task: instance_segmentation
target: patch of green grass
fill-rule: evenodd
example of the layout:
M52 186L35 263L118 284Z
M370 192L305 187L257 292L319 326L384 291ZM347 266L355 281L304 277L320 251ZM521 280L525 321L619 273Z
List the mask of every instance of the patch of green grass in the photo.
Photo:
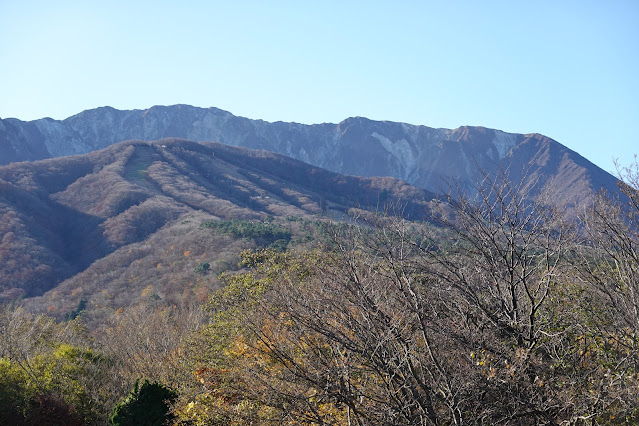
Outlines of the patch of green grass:
M151 165L151 161L139 161L132 165L128 165L125 174L125 179L130 180L143 180L146 178L146 174L150 165Z

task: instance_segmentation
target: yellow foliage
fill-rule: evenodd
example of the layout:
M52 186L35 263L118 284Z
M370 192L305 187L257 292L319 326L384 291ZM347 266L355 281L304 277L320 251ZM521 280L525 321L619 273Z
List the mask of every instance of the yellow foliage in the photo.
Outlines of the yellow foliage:
M145 298L150 296L152 295L154 291L154 287L152 285L148 285L141 293L141 297Z

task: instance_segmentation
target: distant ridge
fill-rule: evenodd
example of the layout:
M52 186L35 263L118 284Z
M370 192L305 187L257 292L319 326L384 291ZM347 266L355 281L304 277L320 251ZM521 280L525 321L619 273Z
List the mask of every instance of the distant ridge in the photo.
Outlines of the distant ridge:
M394 122L369 120L361 117L348 118L337 124L328 123L309 125L246 119L216 108L200 108L187 105L155 106L146 110L121 110L105 107L85 111L61 121L47 118L28 122L12 119L0 120L0 164L91 152L124 140L155 140L167 137L177 137L197 141L215 141L230 145L261 149L279 153L338 173L362 176L389 176L401 179L413 185L435 192L440 190L442 179L452 179L467 187L477 179L479 169L492 172L500 168L507 169L516 177L526 170L525 177L536 193L551 192L556 199L571 207L581 205L595 190L617 191L615 178L578 154L555 141L540 134L514 134L486 128L465 126L457 129L439 129Z

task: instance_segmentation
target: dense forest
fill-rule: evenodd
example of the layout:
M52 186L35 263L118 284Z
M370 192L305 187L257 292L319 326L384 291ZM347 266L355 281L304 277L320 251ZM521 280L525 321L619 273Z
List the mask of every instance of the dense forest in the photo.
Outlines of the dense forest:
M216 277L224 285L209 297L166 302L148 293L138 304L121 308L98 324L87 324L82 304L62 319L28 313L17 304L5 306L0 313L0 424L174 424L178 425L241 424L395 425L484 424L560 425L637 424L639 420L639 167L636 163L620 170L621 198L600 193L573 218L542 197L529 198L530 186L513 183L504 172L486 176L472 189L451 187L434 224L411 222L389 208L384 213L356 215L346 222L319 221L305 241L281 224L234 220L201 222L200 230L255 241L251 249L238 254L242 264ZM209 263L201 262L197 274L211 274Z

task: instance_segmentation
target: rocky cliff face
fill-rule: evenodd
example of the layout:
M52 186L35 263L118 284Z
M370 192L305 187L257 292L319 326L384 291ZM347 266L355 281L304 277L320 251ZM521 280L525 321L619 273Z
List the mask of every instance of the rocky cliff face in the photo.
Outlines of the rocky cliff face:
M272 151L339 173L363 176L392 176L432 191L440 191L443 179L467 185L476 180L479 169L491 172L499 168L507 169L517 176L525 171L526 179L535 183L536 192L551 188L556 195L569 204L579 204L589 189L616 191L614 177L554 140L538 134L512 134L480 127L461 127L457 129L438 129L401 123L372 121L361 117L349 118L338 124L327 123L311 125L277 122L273 123L239 117L217 108L204 109L186 105L154 106L147 110L122 111L107 107L85 111L61 121L46 118L29 122L12 119L0 120L0 164L90 152L128 139L153 140L168 137L178 137L196 141L216 141L231 145Z

